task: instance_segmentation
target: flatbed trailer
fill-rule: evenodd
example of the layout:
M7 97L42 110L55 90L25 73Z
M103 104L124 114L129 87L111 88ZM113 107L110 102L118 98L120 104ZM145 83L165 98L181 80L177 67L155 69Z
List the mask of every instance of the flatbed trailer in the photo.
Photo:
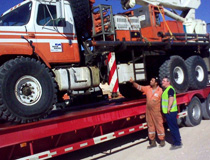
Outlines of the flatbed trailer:
M111 140L120 137L145 129L147 129L147 125L145 117L146 107L146 98L135 100L127 100L123 99L111 100L102 105L101 104L97 107L84 109L70 112L58 117L51 118L37 122L26 124L16 125L9 123L0 123L0 156L2 160L14 159L29 160L38 160L51 158L87 147ZM210 112L209 101L210 87L206 87L205 89L191 91L177 95L177 101L179 108L179 113L177 118L185 121L187 125L192 126L198 125L202 117L208 119L204 113L205 109L208 113ZM196 104L191 104L194 98L200 100L192 103ZM193 118L192 124L188 122ZM188 106L194 106L192 108ZM206 106L204 110L204 106Z

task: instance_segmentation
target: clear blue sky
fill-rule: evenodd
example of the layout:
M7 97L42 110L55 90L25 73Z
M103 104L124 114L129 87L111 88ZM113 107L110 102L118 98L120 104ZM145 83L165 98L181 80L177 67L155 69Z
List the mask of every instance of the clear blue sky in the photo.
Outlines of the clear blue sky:
M210 0L201 0L201 5L197 11L196 12L196 18L201 19L207 22L208 23L210 23ZM21 0L1 0L0 11L0 15L7 10L19 3L23 1ZM109 4L113 6L114 13L120 12L124 11L121 9L120 0L107 0L109 1L103 0L96 0L96 4Z

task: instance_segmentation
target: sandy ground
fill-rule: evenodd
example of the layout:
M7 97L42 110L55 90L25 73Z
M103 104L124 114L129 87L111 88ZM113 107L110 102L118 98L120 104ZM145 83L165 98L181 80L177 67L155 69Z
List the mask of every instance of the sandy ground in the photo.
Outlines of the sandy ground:
M162 148L158 147L151 149L147 149L148 144L147 135L147 130L145 130L123 137L107 142L87 148L58 157L53 160L80 160L78 159L87 160L145 160L182 160L180 159L187 160L210 160L210 120L202 120L201 124L197 126L193 127L181 127L180 130L181 135L183 144L183 148L171 151L170 148L171 144L171 138L170 133L167 129L166 134L166 146Z

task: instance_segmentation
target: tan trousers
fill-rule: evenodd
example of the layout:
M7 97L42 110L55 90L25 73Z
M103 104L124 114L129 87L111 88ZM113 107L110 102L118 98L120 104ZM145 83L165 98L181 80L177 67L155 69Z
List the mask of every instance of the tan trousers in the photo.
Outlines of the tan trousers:
M148 126L148 136L150 140L154 140L155 139L156 131L159 139L160 140L164 140L165 138L165 130L163 124L163 117L160 111L160 108L158 107L147 107L146 112L146 119Z

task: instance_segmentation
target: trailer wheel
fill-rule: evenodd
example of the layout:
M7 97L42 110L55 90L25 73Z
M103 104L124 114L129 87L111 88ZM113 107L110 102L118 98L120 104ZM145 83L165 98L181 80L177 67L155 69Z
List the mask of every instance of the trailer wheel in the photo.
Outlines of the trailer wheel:
M208 75L207 68L203 59L199 56L192 56L188 58L185 62L186 63L189 77L189 84L191 89L202 89L202 88L206 87L206 86L208 82Z
M122 95L126 98L131 99L136 99L141 97L142 95L142 93L132 86L132 84L128 82L129 83L123 84L119 84L119 90Z
M177 118L177 122L178 126L182 126L183 124L183 118Z
M30 58L18 57L20 58L13 59L4 63L0 68L0 112L2 112L2 118L9 121L13 121L19 123L25 123L29 122L36 121L47 116L52 109L54 104L56 103L56 85L54 80L52 74L46 66L40 62Z
M202 113L203 119L205 119L209 120L210 118L210 96L209 94L205 101L201 104Z
M171 81L171 84L175 89L177 93L179 93L187 91L188 87L188 75L187 68L183 59L179 56L171 56L170 59L164 62L159 69L159 77L161 81L166 75Z
M69 0L73 15L76 29L77 35L80 38L85 35L87 26L87 22L90 17L90 7L89 0Z
M187 114L188 114L184 119L184 121L185 125L190 127L195 126L199 124L200 124L202 118L201 103L199 99L197 97L193 97L190 103L187 107Z

